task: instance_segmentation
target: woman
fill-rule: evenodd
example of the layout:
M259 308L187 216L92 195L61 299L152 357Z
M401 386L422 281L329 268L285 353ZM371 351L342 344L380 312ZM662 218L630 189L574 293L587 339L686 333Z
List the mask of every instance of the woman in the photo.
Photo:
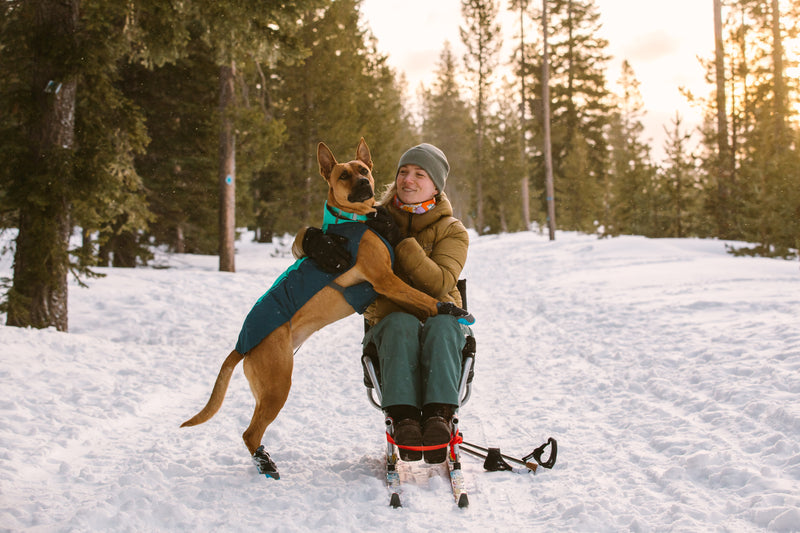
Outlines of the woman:
M459 402L458 391L461 368L461 354L469 328L450 315L439 315L429 318L423 323L387 298L380 296L364 313L370 327L363 340L364 344L374 343L378 354L382 384L383 408L394 421L394 440L399 446L401 460L414 461L424 458L427 463L439 463L445 461L451 434L451 420ZM394 272L409 285L439 300L463 305L456 284L466 261L469 241L466 229L453 215L452 206L443 192L450 168L445 154L435 146L425 143L411 148L402 155L398 163L395 181L387 189L379 203L387 209L390 216L368 222L393 245L395 254ZM331 257L333 243L323 235L313 232L303 239L303 251L313 259ZM442 446L435 449L422 451L409 449L403 447Z

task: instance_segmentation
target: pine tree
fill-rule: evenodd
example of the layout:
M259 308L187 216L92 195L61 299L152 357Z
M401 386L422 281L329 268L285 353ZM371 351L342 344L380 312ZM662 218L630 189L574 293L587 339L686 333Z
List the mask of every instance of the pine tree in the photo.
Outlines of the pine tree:
M149 225L148 234L156 244L167 244L171 249L180 253L194 253L215 254L218 246L217 219L217 150L218 128L215 111L216 103L216 91L208 83L217 76L217 69L204 42L194 35L187 45L186 56L174 62L155 68L134 64L123 67L121 84L126 95L142 109L151 141L145 153L138 156L135 161L137 170L141 176L147 193L147 203L155 218Z
M644 105L639 88L640 84L628 62L623 60L620 78L618 82L621 92L617 97L617 107L611 117L608 138L610 153L610 163L604 190L604 213L601 220L605 233L610 235L629 234L639 234L650 235L654 233L651 221L652 196L655 171L650 160L650 147L641 139L644 129L642 122Z
M70 259L69 239L74 223L97 229L123 217L130 227L143 227L147 220L140 180L132 166L133 154L143 151L147 138L141 115L117 89L117 64L134 56L155 61L166 60L169 47L147 46L148 33L143 27L134 32L138 15L154 7L147 2L121 3L101 0L57 2L42 0L34 2L5 1L0 8L1 71L13 73L0 79L0 107L13 110L2 122L0 166L6 188L6 208L14 211L18 233L15 244L14 277L6 305L9 325L68 329L67 302L67 275L70 269L87 273ZM179 42L180 32L166 29L157 42ZM171 12L172 3L160 4L161 15Z
M714 0L714 15L715 55L714 70L716 86L717 151L714 155L714 160L710 163L717 180L716 208L717 228L717 234L723 237L731 234L730 209L730 191L732 183L735 177L733 168L734 162L731 152L728 134L729 130L728 123L726 89L725 44L723 40L721 0Z
M477 231L481 233L484 229L484 211L483 172L488 156L484 154L486 116L488 112L489 91L492 74L497 64L501 42L500 26L497 21L498 9L496 0L461 0L461 12L466 26L460 28L461 39L467 50L464 59L467 71L471 74L473 85L473 105L476 125L474 166L477 170L474 187L476 207L475 222Z
M495 233L525 230L527 225L522 218L522 212L516 203L509 200L519 198L523 193L522 181L517 178L523 173L520 158L521 128L519 110L513 97L514 87L507 82L498 92L498 100L491 105L494 110L486 121L486 149L491 155L483 166L487 170L484 174L485 218L486 233Z
M271 58L292 49L290 36L296 22L291 8L298 2L269 6L276 15L259 18L265 7L261 1L251 5L247 17L229 5L221 12L206 2L185 3L178 0L134 0L126 3L107 0L36 1L6 1L0 7L0 70L14 74L0 78L0 106L13 112L0 120L0 165L3 208L12 211L18 231L15 250L14 278L5 306L9 325L67 328L67 271L80 266L71 263L67 242L74 224L102 234L143 231L149 218L142 181L134 166L134 156L143 152L148 140L141 110L132 104L119 87L119 68L127 62L138 62L155 68L182 56L188 36L187 24L197 21L205 24L205 37L243 35L249 57ZM241 45L231 38L214 40L217 57L234 57L230 52ZM254 23L241 32L209 31L235 28L236 22ZM269 39L254 41L251 37L265 34Z
M474 180L472 161L475 127L471 117L469 104L463 99L458 81L461 77L457 61L447 41L440 55L433 87L423 93L423 113L422 136L424 140L439 147L446 155L450 164L450 175L452 179L448 179L446 193L453 207L454 216L470 224L472 217L470 206L471 184Z
M236 88L237 71L250 61L262 63L276 63L282 56L292 61L300 58L304 53L297 40L298 24L304 10L313 9L322 2L315 0L296 0L277 3L258 0L250 0L231 3L221 3L214 0L201 0L193 4L198 19L204 26L204 35L213 51L214 59L218 69L219 105L219 168L218 172L219 208L219 267L221 271L235 271L236 181L236 131L235 122L237 93Z
M359 114L365 138L370 140L369 144L375 164L373 171L377 189L394 181L397 162L401 154L418 141L418 133L414 127L404 99L405 81L397 78L395 72L388 64L388 57L378 52L376 39L367 31L365 37L365 48L363 54L366 65L367 81L369 89L359 105Z
M696 164L690 150L691 132L683 129L681 116L677 113L671 124L671 129L665 128L668 137L664 144L664 148L667 158L659 179L659 187L649 194L654 201L649 208L655 219L654 231L644 234L656 237L674 237L681 238L698 235L696 219L699 209L699 178Z
M791 102L797 102L797 88L786 81L783 40L797 36L797 19L800 14L796 8L781 14L779 3L768 0L741 0L730 4L723 11L726 58L731 66L726 80L730 95L730 121L729 134L733 161L732 178L728 183L729 203L710 202L709 206L717 220L724 216L728 221L726 237L759 243L755 250L760 253L785 255L789 247L797 246L797 213L799 209L798 186L796 131L792 131L791 119L795 112ZM713 146L715 139L707 135L705 146Z
M258 196L259 216L265 232L295 232L300 225L319 225L321 221L321 207L327 196L327 189L319 174L315 148L320 141L325 142L340 159L348 160L352 158L359 139L363 135L370 147L374 163L373 173L378 187L392 180L399 155L413 142L414 137L402 104L401 92L385 59L374 49L374 42L359 23L358 0L340 0L332 3L323 10L310 10L302 15L303 24L298 39L312 53L301 62L279 63L274 71L273 88L276 104L276 116L286 124L286 140L276 152L274 161L262 175L254 192ZM280 217L269 215L280 212Z
M528 170L529 165L528 161L529 157L527 142L527 128L528 88L526 84L526 77L528 70L529 59L526 53L526 16L528 9L529 0L511 0L507 8L519 15L519 47L512 61L515 65L518 73L517 77L520 85L519 121L520 125L519 155L520 159L519 163L521 176L521 186L522 218L524 226L528 228L531 222L530 193L530 178Z
M555 177L555 196L560 228L594 232L603 212L602 198L608 159L608 150L605 134L609 116L608 91L605 78L605 69L607 41L599 37L599 14L593 0L557 0L548 2L551 32L550 51L552 138L553 169ZM538 65L533 71L535 78L534 94L541 94L541 69Z
M75 114L78 80L74 65L79 19L79 2L4 2L2 46L4 58L17 59L18 85L8 91L23 93L15 104L25 107L10 125L24 142L17 141L12 157L14 173L4 171L10 181L9 194L11 202L18 210L18 233L15 252L13 285L8 294L7 325L43 327L54 326L62 332L68 329L67 300L68 239L70 234L70 186L74 178L74 164L76 149ZM5 160L1 166L8 168L11 161Z

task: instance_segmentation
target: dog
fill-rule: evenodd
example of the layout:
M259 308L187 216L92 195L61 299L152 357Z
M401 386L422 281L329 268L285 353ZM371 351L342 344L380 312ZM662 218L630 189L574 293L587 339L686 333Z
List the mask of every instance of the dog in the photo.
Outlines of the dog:
M409 286L392 272L392 249L384 239L362 222L376 213L371 153L362 137L356 151L356 159L345 163L338 163L330 149L321 141L317 148L318 169L328 186L326 218L333 213L335 220L324 231L340 232L346 229L355 263L341 274L327 274L332 278L316 282L314 293L295 311L278 311L273 296L284 290L278 283L287 275L295 276L292 285L305 284L309 275L303 269L291 267L257 303L245 321L236 347L223 362L207 404L198 414L183 423L181 427L198 425L212 418L221 407L234 367L244 359L243 368L256 403L250 424L243 434L243 439L260 473L278 479L278 470L261 443L265 430L275 419L288 398L293 368L293 351L316 331L357 311L362 312L379 293L389 298L422 320L438 314L452 314L464 323L471 324L475 319L464 310L448 302L440 302L426 294ZM274 319L276 327L267 333L259 330L265 319Z

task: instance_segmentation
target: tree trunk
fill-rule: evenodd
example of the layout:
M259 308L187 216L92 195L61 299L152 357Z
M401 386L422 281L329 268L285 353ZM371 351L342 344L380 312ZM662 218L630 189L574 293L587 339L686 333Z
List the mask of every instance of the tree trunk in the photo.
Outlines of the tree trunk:
M475 174L476 184L476 198L477 202L476 211L476 228L479 235L483 234L485 230L484 211L483 184L483 137L484 133L483 120L483 86L484 82L482 74L479 74L478 89L478 98L476 115L477 121L476 160L476 165L477 173Z
M30 124L29 139L34 160L31 165L30 196L36 199L20 209L14 264L13 284L9 294L7 325L42 328L53 327L60 331L68 331L68 288L67 277L69 261L70 209L67 183L71 178L75 141L75 110L77 81L64 67L63 52L74 47L79 11L80 0L41 0L35 3L33 10L35 15L31 29L32 39L33 65L31 93L37 112L35 121Z
M773 60L774 91L775 107L775 117L776 139L780 144L784 143L786 139L784 128L787 112L786 107L786 92L783 77L783 50L780 23L780 13L778 0L771 0L771 15L772 13L771 25L773 40L773 46L772 50Z
M184 254L186 250L185 245L185 239L183 227L182 223L180 223L176 226L175 235L175 252L179 254Z
M520 79L521 83L520 118L520 155L521 175L522 216L523 226L526 230L530 229L530 221L529 182L527 166L526 117L526 99L525 84L526 68L524 44L524 12L527 5L527 1L520 1L520 70L521 74Z
M549 234L549 240L555 240L555 213L553 171L550 123L549 67L547 5L547 0L543 0L542 4L543 48L542 100L543 106L544 151L546 184L547 218Z
M717 216L718 235L724 238L730 236L730 223L728 216L730 197L730 182L732 178L731 159L728 137L728 128L726 108L725 72L724 61L724 53L722 29L721 0L714 0L715 53L717 122L718 166L718 180L717 195L718 199Z
M220 66L220 93L219 108L221 121L220 134L219 159L219 271L235 272L235 135L232 114L234 91L235 64Z

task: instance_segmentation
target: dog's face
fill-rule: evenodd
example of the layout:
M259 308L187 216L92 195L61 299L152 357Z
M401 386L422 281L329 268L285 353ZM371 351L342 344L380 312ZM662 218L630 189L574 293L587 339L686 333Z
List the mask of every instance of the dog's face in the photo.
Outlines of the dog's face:
M321 175L329 185L328 202L329 204L347 211L362 215L375 212L374 180L371 173L373 164L368 146L362 137L359 143L356 153L356 159L345 163L337 163L330 149L321 141L318 146L317 155Z

